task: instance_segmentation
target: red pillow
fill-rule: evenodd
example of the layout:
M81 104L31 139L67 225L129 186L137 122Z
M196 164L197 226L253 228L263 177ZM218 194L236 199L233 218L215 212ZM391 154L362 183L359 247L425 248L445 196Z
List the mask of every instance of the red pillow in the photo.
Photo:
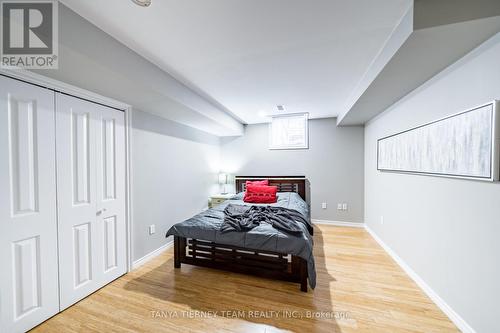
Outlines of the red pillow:
M253 203L275 203L277 200L277 186L269 186L255 185L251 184L246 187L246 190L244 198L244 202Z
M247 180L246 182L246 186L253 185L268 186L269 184L269 182L266 178L265 180L255 181L251 181Z

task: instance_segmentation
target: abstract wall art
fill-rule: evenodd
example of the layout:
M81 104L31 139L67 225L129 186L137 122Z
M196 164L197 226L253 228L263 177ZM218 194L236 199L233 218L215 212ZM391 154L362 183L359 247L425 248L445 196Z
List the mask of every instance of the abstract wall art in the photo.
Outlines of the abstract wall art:
M499 103L495 101L482 106L443 118L378 140L377 149L377 169L381 171L403 172L408 173L461 178L467 178L490 181L499 180L500 164L500 126Z

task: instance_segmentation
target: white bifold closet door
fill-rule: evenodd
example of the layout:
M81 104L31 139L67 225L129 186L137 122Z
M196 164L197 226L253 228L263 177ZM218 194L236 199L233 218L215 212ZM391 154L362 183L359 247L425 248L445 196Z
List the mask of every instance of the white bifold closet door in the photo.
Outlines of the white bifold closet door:
M126 272L125 176L125 139L124 112L70 96L56 93L56 143L57 171L59 267L60 289L60 309L64 309L120 276Z
M59 312L57 245L56 195L55 150L55 122L54 95L52 91L12 79L0 75L0 264L0 332L23 332Z

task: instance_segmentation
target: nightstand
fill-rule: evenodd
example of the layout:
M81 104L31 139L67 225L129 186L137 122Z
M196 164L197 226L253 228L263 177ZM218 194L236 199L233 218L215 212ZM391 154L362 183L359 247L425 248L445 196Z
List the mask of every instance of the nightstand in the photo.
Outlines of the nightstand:
M219 194L213 195L209 197L209 202L208 207L211 208L212 208L220 204L234 196L236 194L231 194L227 193L229 194Z

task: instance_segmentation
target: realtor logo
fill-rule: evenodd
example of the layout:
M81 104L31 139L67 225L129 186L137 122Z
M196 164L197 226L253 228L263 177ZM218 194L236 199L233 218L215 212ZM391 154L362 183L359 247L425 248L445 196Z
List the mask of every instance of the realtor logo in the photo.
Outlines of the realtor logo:
M0 0L2 16L1 31L1 67L6 68L51 69L57 69L58 63L57 53L58 49L57 0L38 0L26 1Z

